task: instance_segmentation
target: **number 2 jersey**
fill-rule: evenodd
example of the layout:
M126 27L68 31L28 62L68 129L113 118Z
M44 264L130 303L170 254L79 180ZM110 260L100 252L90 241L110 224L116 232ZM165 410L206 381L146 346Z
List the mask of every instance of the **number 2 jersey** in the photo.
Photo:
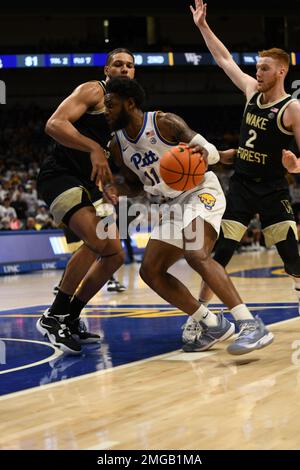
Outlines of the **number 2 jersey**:
M284 177L286 171L282 164L282 149L288 149L292 142L294 134L285 128L283 122L283 115L286 108L293 100L290 95L286 95L274 102L266 104L261 104L261 93L257 92L251 98L246 105L240 131L239 147L235 161L235 170L236 174L263 181L272 181Z
M184 192L178 191L171 188L163 181L160 175L159 160L163 154L176 144L168 141L161 136L156 122L157 116L157 112L145 112L143 125L139 133L135 139L130 138L124 129L115 132L116 139L125 165L137 175L144 186L145 191L155 196L161 196L169 198L175 198Z

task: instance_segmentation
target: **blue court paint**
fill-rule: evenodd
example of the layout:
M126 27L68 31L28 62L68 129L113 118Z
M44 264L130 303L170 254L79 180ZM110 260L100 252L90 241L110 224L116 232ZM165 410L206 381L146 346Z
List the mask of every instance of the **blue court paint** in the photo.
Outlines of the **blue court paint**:
M6 362L3 364L3 343L0 364L0 395L70 378L155 356L181 348L181 327L188 317L167 304L147 304L141 305L123 304L118 306L106 305L88 305L84 312L88 318L90 331L100 332L102 339L101 348L96 344L83 346L83 353L79 356L69 356L63 355L55 359L42 364L12 372L5 372L11 369L32 364L44 359L53 357L53 349L45 344L29 343L22 342L23 339L45 341L37 331L35 325L38 318L45 309L45 305L0 311L0 331L3 338L19 338L21 342L15 341L4 341L6 350ZM290 302L285 303L256 303L248 304L253 314L259 314L266 324L274 323L298 316L298 304ZM211 305L212 309L219 311L222 305Z
M283 266L275 266L271 267L267 267L261 268L249 269L233 272L230 273L230 276L244 278L269 278L288 277L283 268Z

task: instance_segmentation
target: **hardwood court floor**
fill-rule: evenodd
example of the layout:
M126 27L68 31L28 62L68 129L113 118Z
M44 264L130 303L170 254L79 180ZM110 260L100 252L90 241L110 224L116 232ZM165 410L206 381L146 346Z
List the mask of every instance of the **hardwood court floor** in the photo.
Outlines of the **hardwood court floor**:
M126 266L119 275L129 287L125 294L99 293L93 300L87 314L92 320L92 324L104 330L106 339L104 345L111 354L101 351L102 357L93 373L81 372L75 377L68 373L74 366L75 359L63 359L56 350L50 352L57 355L51 367L47 364L25 369L28 376L43 367L51 369L51 380L46 380L47 374L41 375L39 385L13 393L3 392L0 398L0 449L203 449L300 449L300 411L298 406L300 387L300 323L290 280L283 275L277 255L272 252L252 253L235 256L228 270L239 273L232 278L244 300L252 304L252 309L258 311L275 335L275 342L265 349L242 356L230 356L226 351L227 342L218 344L213 350L201 353L186 354L180 350L180 326L185 320L181 313L173 309L143 284L137 276L138 265ZM0 325L2 337L9 339L13 333L15 338L19 329L29 334L17 338L34 338L42 343L44 339L35 335L33 325L38 315L34 311L26 316L26 307L50 304L52 297L50 291L60 273L44 273L0 279L1 299ZM199 278L182 261L172 269L197 295ZM25 379L24 370L0 374L0 379L10 376L13 383ZM126 346L132 342L141 355L122 360ZM88 354L75 360L80 364L88 363ZM2 365L1 373L10 368L8 363ZM99 306L109 306L109 313ZM264 266L275 267L264 271ZM36 347L50 347L41 344ZM143 338L139 343L138 334Z

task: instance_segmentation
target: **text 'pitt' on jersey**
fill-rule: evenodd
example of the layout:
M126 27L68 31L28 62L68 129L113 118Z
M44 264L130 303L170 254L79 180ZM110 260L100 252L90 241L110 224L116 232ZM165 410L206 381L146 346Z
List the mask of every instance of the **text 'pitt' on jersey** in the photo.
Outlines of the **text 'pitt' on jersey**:
M120 130L115 133L116 137L123 160L126 166L137 175L144 186L144 190L153 195L174 198L181 194L182 191L173 190L162 181L160 174L159 157L176 144L166 141L160 134L156 122L157 112L146 112L144 115L144 121L141 129L136 139L132 139L126 134L125 130Z

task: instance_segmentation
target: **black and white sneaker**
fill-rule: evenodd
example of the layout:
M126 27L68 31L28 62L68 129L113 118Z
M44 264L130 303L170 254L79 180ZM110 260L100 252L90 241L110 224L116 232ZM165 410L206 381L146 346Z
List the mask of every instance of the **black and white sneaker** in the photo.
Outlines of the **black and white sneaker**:
M81 354L81 347L78 341L74 339L68 327L65 323L61 323L53 316L44 315L37 321L36 326L37 330L44 336L46 336L52 344L58 347L63 351L70 354Z
M59 286L54 286L53 289L53 295L56 296L58 294L59 290Z
M126 291L126 287L118 282L117 280L111 279L113 280L109 280L107 284L107 291L110 292L122 292Z
M101 339L99 335L88 331L86 323L81 319L80 318L75 320L67 322L67 325L74 339L80 343L84 343L83 344L100 342Z

